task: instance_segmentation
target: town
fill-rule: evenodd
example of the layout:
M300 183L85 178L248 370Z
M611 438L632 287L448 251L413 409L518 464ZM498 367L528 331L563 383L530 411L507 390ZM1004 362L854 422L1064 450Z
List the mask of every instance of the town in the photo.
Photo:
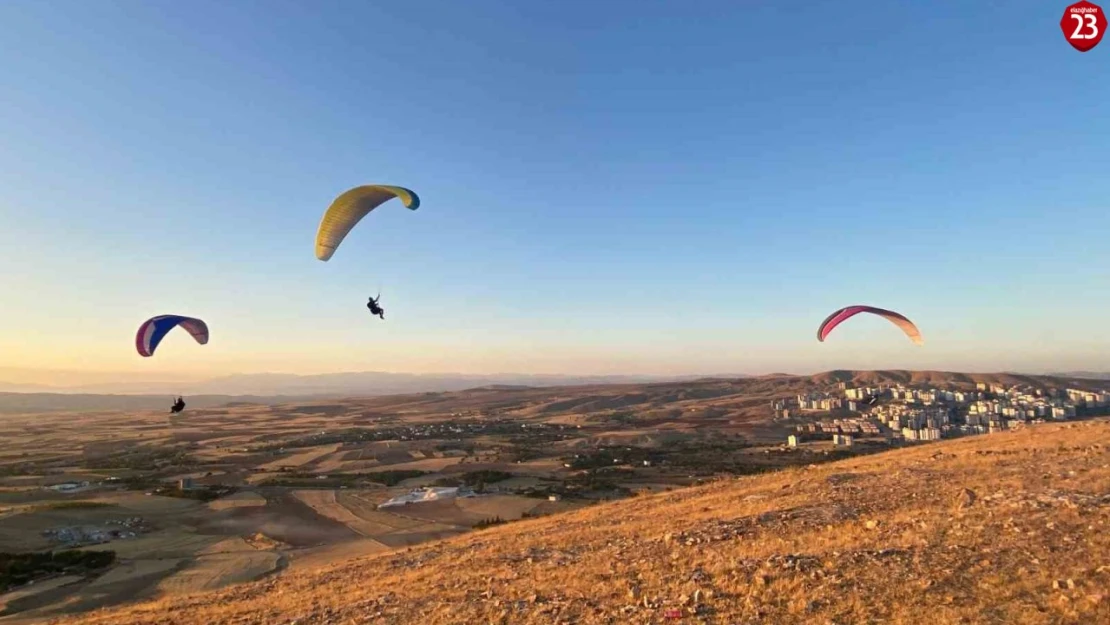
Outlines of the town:
M775 421L794 425L795 434L788 436L787 445L793 448L806 441L831 439L835 447L850 447L861 440L891 443L902 441L932 441L959 436L993 433L1022 427L1028 424L1107 414L1110 409L1110 392L1068 388L1063 389L978 383L974 391L939 388L907 388L901 385L851 388L841 382L835 392L810 392L771 402Z

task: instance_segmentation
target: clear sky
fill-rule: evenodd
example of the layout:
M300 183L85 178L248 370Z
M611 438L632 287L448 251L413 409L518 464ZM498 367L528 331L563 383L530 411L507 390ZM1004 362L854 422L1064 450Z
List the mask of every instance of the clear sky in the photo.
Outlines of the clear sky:
M182 376L264 371L304 373L361 370L491 373L750 373L879 367L1002 370L1110 369L1110 245L1110 41L1083 55L1067 45L1058 26L1066 2L772 2L627 0L538 2L468 0L372 1L111 2L14 0L0 5L0 367ZM413 213L393 201L366 218L327 264L313 257L314 232L327 203L348 187L371 182L415 188L424 203ZM202 348L179 330L148 360L134 353L134 329L147 317L164 312L200 316L211 325L212 341ZM898 309L917 321L927 342L918 348L882 319L853 318L822 345L815 328L831 310L855 302ZM387 321L371 318L363 304L381 286Z

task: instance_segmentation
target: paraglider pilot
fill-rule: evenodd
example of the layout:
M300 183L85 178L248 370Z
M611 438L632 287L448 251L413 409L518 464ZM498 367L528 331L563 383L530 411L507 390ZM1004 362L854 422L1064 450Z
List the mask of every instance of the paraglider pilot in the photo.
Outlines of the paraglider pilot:
M377 315L384 321L384 309L377 303L380 298L380 294L377 299L372 297L368 300L367 307L370 311L372 315Z
M171 413L180 413L185 407L185 403L182 397L179 396L175 401L171 408Z

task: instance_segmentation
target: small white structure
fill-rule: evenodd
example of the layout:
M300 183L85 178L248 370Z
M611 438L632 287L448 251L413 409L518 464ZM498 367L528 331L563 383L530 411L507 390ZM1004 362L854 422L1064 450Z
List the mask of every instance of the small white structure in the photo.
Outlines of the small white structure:
M398 506L415 503L453 498L460 496L459 488L455 487L427 487L425 488L415 489L409 492L390 499L383 503L379 504L378 508Z
M80 482L70 481L65 482L48 486L46 488L59 492L73 492L89 486L89 482L87 481Z
M794 448L798 446L799 441L797 435L789 435L787 441L788 446Z

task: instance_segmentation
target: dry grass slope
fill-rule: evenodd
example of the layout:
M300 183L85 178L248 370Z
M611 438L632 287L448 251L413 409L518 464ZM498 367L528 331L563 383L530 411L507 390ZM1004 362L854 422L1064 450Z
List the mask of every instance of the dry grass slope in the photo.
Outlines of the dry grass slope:
M165 624L480 623L663 623L665 609L681 609L684 623L1107 623L1110 617L1110 421L1047 424L1018 431L959 440L763 476L732 479L690 489L607 504L551 518L519 522L415 547L202 594L182 596L52 622Z

